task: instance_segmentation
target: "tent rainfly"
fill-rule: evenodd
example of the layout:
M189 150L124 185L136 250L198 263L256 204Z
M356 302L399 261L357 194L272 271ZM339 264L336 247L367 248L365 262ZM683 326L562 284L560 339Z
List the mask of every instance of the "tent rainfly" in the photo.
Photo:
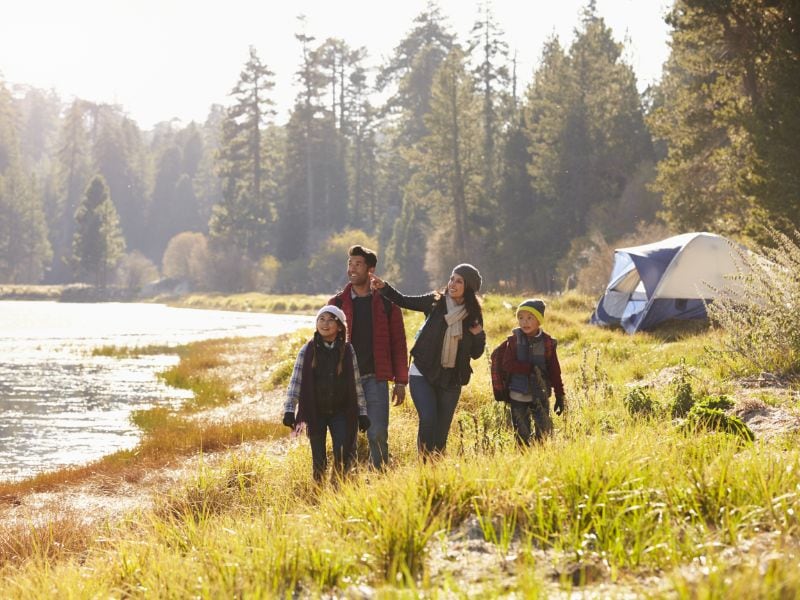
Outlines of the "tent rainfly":
M734 248L734 243L722 236L705 232L694 232L674 236L655 243L615 250L613 269L605 292L598 302L589 322L599 325L620 325L629 333L651 329L660 323L672 319L707 319L705 302L713 300L719 290L736 286L730 276L744 271L746 267Z

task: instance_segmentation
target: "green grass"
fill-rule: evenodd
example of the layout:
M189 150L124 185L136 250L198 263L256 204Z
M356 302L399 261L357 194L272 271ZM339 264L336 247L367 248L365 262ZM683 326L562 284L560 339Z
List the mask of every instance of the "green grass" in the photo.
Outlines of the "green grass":
M463 390L445 457L433 462L419 463L415 451L416 415L410 400L392 411L390 433L393 464L385 475L360 468L343 482L317 487L312 481L308 443L299 439L282 458L241 449L216 466L204 465L157 500L155 508L89 536L74 534L60 546L43 537L0 555L0 597L310 597L346 595L362 585L381 597L550 597L560 592L591 592L595 583L604 583L600 597L621 596L695 598L758 597L792 598L800 596L797 562L800 551L800 455L795 434L764 444L714 430L686 431L666 410L654 410L645 420L629 413L624 400L634 384L654 380L666 367L691 369L691 393L698 398L726 394L730 387L715 363L706 359L705 346L717 343L720 333L704 328L674 328L632 336L586 324L593 300L573 295L548 301L546 330L557 338L568 398L568 413L555 419L555 435L544 444L520 452L509 430L507 408L491 399L487 353L511 331L518 297L488 297L486 304L487 354L475 362L472 383ZM185 453L197 447L180 416L163 411L136 416L142 430L162 441L139 453ZM214 362L214 350L198 350L187 376L175 374L173 381L186 383ZM673 381L647 389L656 404L668 408L676 393ZM286 337L275 364L289 363L304 337ZM476 563L477 577L463 574L469 563L489 557L495 568ZM422 320L410 313L406 321L410 341ZM285 386L285 368L272 371L275 385ZM449 559L442 565L431 564L434 547ZM358 455L366 457L366 443L361 435ZM463 555L464 539L477 549ZM260 435L281 435L278 425Z
M330 295L275 295L252 292L228 295L214 294L192 294L177 301L170 298L166 300L172 306L199 308L242 311L313 314L328 301Z
M103 356L119 358L133 358L141 356L152 355L174 354L180 352L176 346L162 345L137 346L133 347L126 346L106 345L92 349L92 356Z

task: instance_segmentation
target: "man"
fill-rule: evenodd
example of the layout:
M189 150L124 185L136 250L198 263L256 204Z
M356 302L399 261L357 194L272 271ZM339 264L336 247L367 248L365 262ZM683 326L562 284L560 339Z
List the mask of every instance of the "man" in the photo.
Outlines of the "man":
M392 401L395 406L401 404L405 398L405 387L408 381L408 355L402 313L398 307L384 298L376 291L371 291L369 275L374 272L377 262L376 252L359 245L353 245L348 252L347 272L349 283L327 302L342 308L348 322L347 339L354 347L367 404L367 414L371 423L367 432L371 464L377 469L384 469L389 459L388 444L389 400L388 382L393 381Z

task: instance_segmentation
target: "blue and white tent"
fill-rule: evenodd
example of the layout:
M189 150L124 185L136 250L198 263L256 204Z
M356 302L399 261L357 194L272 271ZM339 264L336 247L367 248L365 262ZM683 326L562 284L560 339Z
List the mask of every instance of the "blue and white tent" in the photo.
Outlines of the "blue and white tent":
M743 271L746 267L734 248L734 243L718 235L705 232L694 232L674 236L655 243L615 250L613 270L605 292L599 301L590 322L599 325L620 325L629 333L651 329L660 323L672 319L703 319L707 317L704 301L713 300L718 290L737 286L730 276Z

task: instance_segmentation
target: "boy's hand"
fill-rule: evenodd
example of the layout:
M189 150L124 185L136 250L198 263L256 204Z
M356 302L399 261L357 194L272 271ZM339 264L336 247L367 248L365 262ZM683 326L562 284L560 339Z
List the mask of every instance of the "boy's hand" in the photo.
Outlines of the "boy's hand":
M565 404L565 399L563 395L559 396L556 396L554 407L554 411L556 415L560 415L564 412Z
M283 422L282 420L283 425L288 426L286 427L294 428L295 424L295 416L293 412L286 412L283 417Z

